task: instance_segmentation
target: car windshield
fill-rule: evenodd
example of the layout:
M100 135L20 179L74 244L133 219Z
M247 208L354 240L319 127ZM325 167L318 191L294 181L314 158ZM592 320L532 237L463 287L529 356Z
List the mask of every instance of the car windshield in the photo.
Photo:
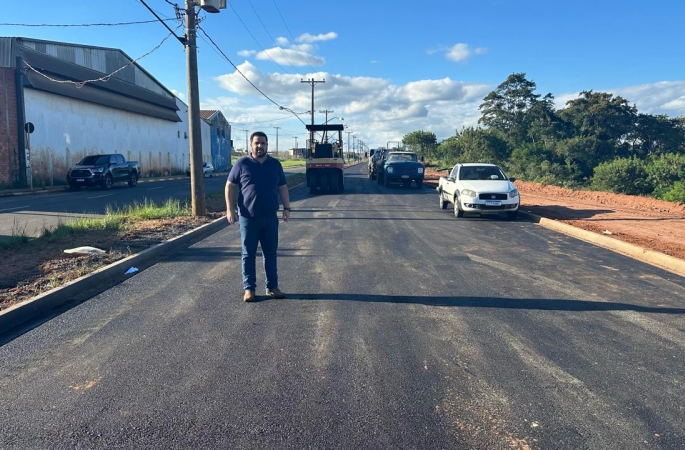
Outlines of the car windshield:
M391 162L408 162L412 161L416 162L418 159L416 155L414 154L392 154L388 156L388 161Z
M459 175L459 180L505 180L506 178L499 168L495 166L469 166L461 168Z
M79 165L104 165L108 164L110 160L110 156L96 155L92 155L84 158L79 162Z

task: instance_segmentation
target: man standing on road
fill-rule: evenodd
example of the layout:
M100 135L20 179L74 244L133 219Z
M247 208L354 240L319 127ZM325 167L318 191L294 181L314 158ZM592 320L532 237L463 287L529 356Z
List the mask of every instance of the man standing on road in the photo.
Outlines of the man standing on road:
M255 262L258 244L261 244L266 288L266 295L272 298L285 298L285 294L278 288L277 257L279 223L278 219L279 201L283 204L282 221L288 221L290 216L290 207L289 194L284 172L280 161L267 155L268 139L265 133L258 131L250 135L250 155L239 158L229 173L225 189L228 222L231 224L239 222L241 235L242 274L244 291L244 301L248 302L256 300L256 266Z

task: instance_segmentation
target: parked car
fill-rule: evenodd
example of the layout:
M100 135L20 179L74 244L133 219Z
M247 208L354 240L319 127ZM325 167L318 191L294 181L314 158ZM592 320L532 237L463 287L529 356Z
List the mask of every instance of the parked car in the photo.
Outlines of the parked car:
M461 163L455 165L446 177L440 177L437 189L439 196L439 206L446 210L448 203L453 203L455 217L459 218L464 216L464 213L491 214L503 212L507 214L508 218L513 219L517 217L520 201L519 193L513 182L516 178L508 178L499 166L493 164L479 163Z
M212 164L208 162L203 162L203 167L202 165L203 172L203 176L206 177L211 177L213 176L214 168ZM189 176L191 175L191 169L189 164L188 167L186 171L186 175Z
M136 187L140 174L139 163L136 161L126 161L123 155L119 154L101 154L99 155L90 155L85 157L74 166L69 169L67 173L67 182L72 190L77 190L84 186L100 186L104 189L110 189L115 182L127 182L130 187Z

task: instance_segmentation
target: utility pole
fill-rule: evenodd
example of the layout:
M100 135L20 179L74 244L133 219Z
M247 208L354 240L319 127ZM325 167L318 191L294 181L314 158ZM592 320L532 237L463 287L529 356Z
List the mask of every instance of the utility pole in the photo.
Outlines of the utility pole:
M245 149L248 154L250 153L249 143L248 140L248 136L249 130L247 129L238 129L241 131L245 131L245 135L246 143Z
M296 158L298 157L298 140L297 136L294 137L295 141L295 151L293 153L293 157Z
M328 123L328 112L332 113L335 111L326 109L324 110L319 110L319 113L325 113L325 118L324 125ZM325 142L328 142L327 133L328 132L324 131L322 140Z
M276 130L276 157L278 157L278 130L282 127L276 126L272 128L275 128Z
M185 0L186 24L186 41L185 45L186 51L187 75L189 110L189 128L190 140L189 144L191 180L191 203L193 216L202 216L206 213L204 181L202 170L202 145L198 79L196 36L196 20L195 3L191 0Z
M312 78L308 80L301 80L301 83L306 83L311 84L312 88L311 103L311 125L314 126L314 115L315 111L314 106L314 88L316 83L325 83L325 79L323 80L316 80ZM311 146L313 142L313 131L310 130L310 137L309 141Z
M344 132L348 134L347 146L348 152L352 150L350 147L349 143L350 139L350 135L354 133L355 132L346 131Z
M189 112L188 113L188 121L190 138L189 145L189 153L191 176L191 199L193 216L206 215L206 204L202 163L202 152L201 119L200 115L198 77L196 37L196 30L197 20L195 6L199 6L207 12L212 13L217 13L226 8L226 2L222 0L185 0L185 37L178 37L154 11L143 0L139 1L184 45L186 52L186 62Z

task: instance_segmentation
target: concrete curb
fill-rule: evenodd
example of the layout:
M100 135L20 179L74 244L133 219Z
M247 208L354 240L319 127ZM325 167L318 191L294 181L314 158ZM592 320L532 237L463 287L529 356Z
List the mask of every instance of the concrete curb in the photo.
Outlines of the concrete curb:
M187 247L228 226L228 221L224 216L181 235L94 271L55 289L22 302L0 312L0 336L31 320L37 318L60 306L72 301L86 300L106 290L132 276L124 273L133 266L139 269L138 273L151 265ZM304 187L306 183L300 183L289 188L290 193Z
M519 210L519 214L531 220L541 226L576 238L613 251L671 272L680 276L685 277L685 261L662 253L647 249L606 236L601 235L572 226L559 221L538 216L531 213Z
M1 335L68 302L87 299L108 289L133 275L126 275L125 272L132 267L143 269L163 258L171 255L197 242L229 225L226 217L221 217L209 223L187 232L168 241L160 243L139 253L135 254L106 266L53 290L27 300L0 312L0 335Z

